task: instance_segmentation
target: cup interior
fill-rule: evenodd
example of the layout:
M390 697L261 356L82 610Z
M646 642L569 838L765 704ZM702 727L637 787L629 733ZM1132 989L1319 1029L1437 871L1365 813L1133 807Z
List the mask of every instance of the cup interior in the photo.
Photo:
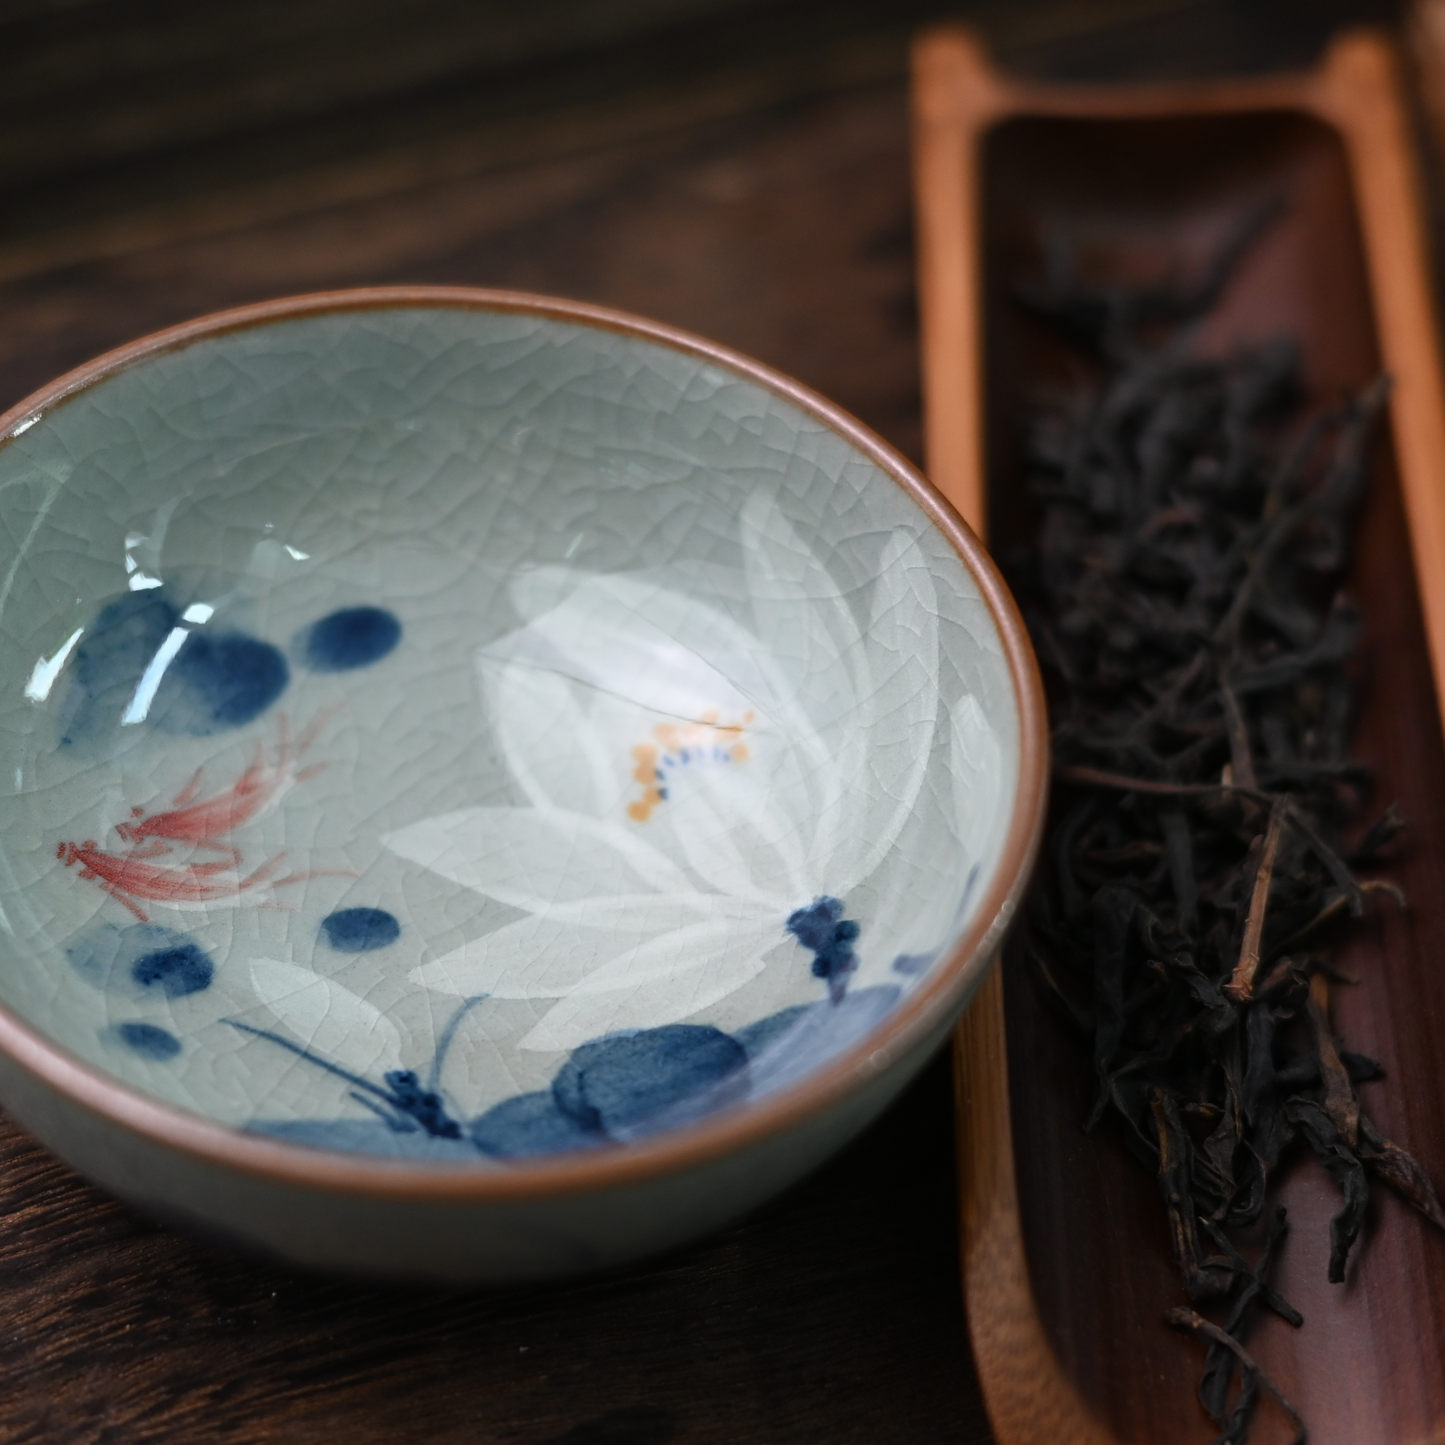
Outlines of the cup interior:
M65 1050L137 1091L217 1122L315 1148L491 1165L650 1135L785 1089L855 1045L946 965L998 869L1019 783L1019 706L995 618L958 552L886 469L816 413L720 359L614 325L506 306L337 306L210 333L136 357L15 428L0 455L0 956L0 1002Z

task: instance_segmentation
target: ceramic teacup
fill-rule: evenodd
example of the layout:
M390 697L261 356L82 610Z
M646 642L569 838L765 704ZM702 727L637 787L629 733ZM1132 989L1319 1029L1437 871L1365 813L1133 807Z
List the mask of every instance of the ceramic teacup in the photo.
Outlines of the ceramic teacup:
M450 1281L541 1276L614 1263L716 1226L796 1178L877 1115L935 1048L991 964L1037 843L1046 786L1038 678L1015 610L982 548L912 467L838 409L756 363L670 329L587 306L503 293L413 287L302 298L217 315L136 343L64 378L0 422L0 1097L75 1167L151 1211L309 1266Z

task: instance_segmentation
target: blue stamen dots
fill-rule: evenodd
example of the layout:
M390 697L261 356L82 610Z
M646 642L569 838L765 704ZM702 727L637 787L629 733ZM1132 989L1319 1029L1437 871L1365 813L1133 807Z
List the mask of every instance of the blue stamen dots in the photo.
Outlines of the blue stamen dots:
M438 1094L423 1088L417 1074L410 1070L392 1070L382 1076L390 1092L388 1102L403 1115L417 1122L429 1136L452 1139L461 1138L461 1126L447 1115L443 1101Z
M349 953L361 953L385 947L395 942L400 934L400 923L389 911L372 907L356 907L333 912L322 921L321 928L327 943L338 951Z
M812 974L828 983L830 996L835 1003L841 1000L846 990L848 978L856 971L857 963L853 945L861 930L859 923L843 918L844 905L840 899L825 895L817 898L812 904L794 911L787 920L786 927L801 945L814 953Z
M401 623L390 611L375 607L356 607L336 611L319 620L301 634L298 643L304 664L313 671L327 673L346 671L370 665L390 653L398 644L402 631Z

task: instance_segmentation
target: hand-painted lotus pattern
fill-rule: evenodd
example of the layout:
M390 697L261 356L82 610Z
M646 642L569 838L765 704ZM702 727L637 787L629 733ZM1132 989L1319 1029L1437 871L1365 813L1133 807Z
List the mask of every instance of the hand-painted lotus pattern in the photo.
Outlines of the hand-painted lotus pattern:
M477 653L477 666L498 741L525 805L467 808L417 821L384 837L389 850L527 915L419 968L412 977L438 993L552 1001L521 1047L566 1050L607 1031L653 1027L701 1015L756 976L774 951L793 949L801 969L822 957L819 925L831 921L840 942L822 976L842 960L887 968L868 954L868 922L851 910L850 897L892 850L920 797L939 719L938 621L932 580L914 539L902 529L882 539L874 583L845 595L769 496L754 493L739 518L743 570L731 597L702 599L676 575L551 573L533 578L533 593L551 587L554 599L527 624Z

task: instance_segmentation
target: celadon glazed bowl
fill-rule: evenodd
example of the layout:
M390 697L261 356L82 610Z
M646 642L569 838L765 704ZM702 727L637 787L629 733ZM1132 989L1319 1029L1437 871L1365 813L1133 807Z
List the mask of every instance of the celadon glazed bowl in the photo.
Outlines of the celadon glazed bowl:
M876 1116L934 1050L989 967L1021 891L1042 823L1045 735L1036 672L1014 608L981 547L921 477L863 427L791 381L709 343L610 311L515 294L416 287L314 296L236 310L158 334L70 374L0 420L0 1099L73 1166L152 1213L300 1264L356 1273L453 1281L541 1277L613 1264L715 1227L800 1176Z

